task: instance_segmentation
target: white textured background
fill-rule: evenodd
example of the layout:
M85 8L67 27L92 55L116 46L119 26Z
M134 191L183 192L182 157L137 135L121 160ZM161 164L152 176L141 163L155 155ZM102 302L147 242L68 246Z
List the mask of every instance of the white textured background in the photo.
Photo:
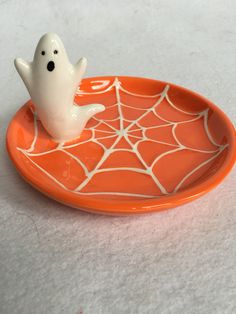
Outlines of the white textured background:
M38 1L0 0L0 135L1 141L0 164L0 314L7 314L58 314L62 313L75 314L128 314L139 313L188 314L192 313L211 314L236 313L236 201L235 192L236 180L235 169L222 184L209 194L190 204L168 211L156 214L132 217L110 217L88 214L65 207L39 194L19 177L7 157L4 146L6 127L13 114L29 97L13 66L13 57L18 56L31 60L35 46L40 36L47 31L55 31L62 37L72 61L85 54L89 61L88 77L105 74L143 76L170 81L194 90L206 96L218 104L235 122L236 88L236 0L215 0L101 1L76 1L42 0Z

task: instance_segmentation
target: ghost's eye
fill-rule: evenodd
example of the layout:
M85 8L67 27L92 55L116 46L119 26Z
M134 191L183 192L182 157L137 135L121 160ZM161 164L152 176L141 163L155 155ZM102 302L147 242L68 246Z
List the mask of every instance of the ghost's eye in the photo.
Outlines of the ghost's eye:
M58 50L54 50L54 54L58 54Z
M45 55L45 51L42 51L41 54L44 55Z

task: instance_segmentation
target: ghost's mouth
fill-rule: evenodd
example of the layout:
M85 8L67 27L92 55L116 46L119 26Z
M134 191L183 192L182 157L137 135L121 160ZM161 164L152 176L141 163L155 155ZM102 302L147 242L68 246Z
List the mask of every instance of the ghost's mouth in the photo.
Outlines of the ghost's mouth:
M52 71L53 71L55 67L55 63L53 61L49 61L47 65L47 70L51 72Z

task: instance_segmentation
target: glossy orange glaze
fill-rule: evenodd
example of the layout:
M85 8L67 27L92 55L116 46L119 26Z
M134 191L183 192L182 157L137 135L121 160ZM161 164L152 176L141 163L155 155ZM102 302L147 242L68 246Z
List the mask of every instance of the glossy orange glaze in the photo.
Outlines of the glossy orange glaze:
M173 207L192 200L213 188L223 179L233 166L236 154L235 129L224 113L208 100L193 92L172 84L143 78L123 77L97 77L83 80L75 100L80 105L100 102L106 106L106 110L90 120L80 138L70 142L59 145L52 140L32 112L33 105L29 102L18 111L10 124L7 134L7 147L11 158L21 175L38 190L58 201L71 206L94 212L113 214L123 214L144 213Z

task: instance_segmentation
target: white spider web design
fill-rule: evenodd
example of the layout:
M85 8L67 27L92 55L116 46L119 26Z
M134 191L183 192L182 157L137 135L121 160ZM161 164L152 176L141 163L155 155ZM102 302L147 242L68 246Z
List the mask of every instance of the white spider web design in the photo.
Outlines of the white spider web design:
M138 193L130 193L126 191L83 191L96 175L107 172L111 174L117 171L127 171L144 175L151 178L161 195L166 195L176 193L180 189L184 182L200 169L215 159L229 144L221 145L215 142L208 128L208 109L195 113L185 111L177 107L170 99L168 95L169 85L165 86L161 93L150 95L145 95L134 93L124 88L119 78L115 78L113 82L104 90L99 90L110 83L110 81L94 81L98 85L92 86L93 92L89 92L78 90L78 95L82 97L88 95L97 95L109 93L111 91L115 92L116 103L105 107L107 110L113 108L117 109L117 116L114 118L101 118L94 116L84 129L92 133L90 139L79 140L72 144L66 143L59 143L56 148L41 152L34 152L36 146L38 135L38 120L34 112L34 138L29 149L18 148L37 168L62 188L73 193L80 195L104 195L123 196L145 198L151 198L161 196ZM211 156L192 169L182 178L171 192L162 184L153 170L157 163L166 156L185 150L207 154ZM34 157L47 155L54 152L60 152L65 154L72 158L83 170L85 179L73 189L70 189L48 171L31 158ZM181 125L190 123L198 120L203 118L203 124L206 135L214 149L210 150L188 147L181 142L176 133L176 128ZM67 150L75 147L79 150L81 145L88 143L93 143L99 146L103 152L96 165L92 169L88 169L87 165L79 157ZM135 156L142 166L140 167L128 167L125 165L117 167L103 167L104 163L116 152L127 152ZM139 149L140 144L145 142L154 143L168 146L170 149L156 156L150 165L145 161ZM174 122L163 117L157 112L157 107L165 100L173 109L190 117L188 120ZM121 98L121 92L127 95L145 99L154 99L154 104L148 108L138 107L125 103ZM147 135L150 130L155 130L167 127L171 128L171 132L175 143L156 139ZM151 113L153 115L163 123L161 125L143 126L141 121L145 118L148 118ZM135 111L136 119L127 119L124 115L125 108ZM122 148L116 147L122 138L130 147ZM111 145L107 148L103 141L108 139L112 140ZM116 126L112 125L113 121L118 124ZM92 121L93 125L89 127ZM96 135L98 131L100 136Z

